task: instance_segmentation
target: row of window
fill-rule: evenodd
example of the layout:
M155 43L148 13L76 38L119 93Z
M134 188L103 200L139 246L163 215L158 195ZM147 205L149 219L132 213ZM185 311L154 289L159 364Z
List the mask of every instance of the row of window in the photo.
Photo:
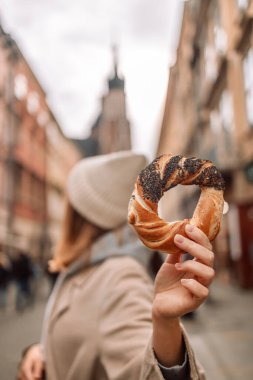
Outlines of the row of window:
M40 126L45 126L48 121L49 121L49 117L48 113L44 110L42 108L40 104L41 103L39 94L35 91L29 91L28 86L28 81L25 75L23 74L17 74L14 79L14 91L15 97L19 100L25 100L26 102L26 108L29 114L33 115L37 115L37 121Z
M206 22L202 23L194 47L194 55L191 62L191 67L193 71L193 90L196 100L196 104L202 105L203 96L210 101L209 126L211 130L211 135L209 128L204 129L200 135L194 137L193 144L195 144L195 149L199 150L201 145L205 155L210 155L209 159L225 165L229 165L233 163L236 158L236 146L234 138L235 118L235 100L232 93L226 85L226 62L225 58L227 53L228 41L227 31L224 26L228 20L223 20L221 11L225 11L221 7L224 3L217 0L211 0L207 9ZM253 130L253 47L250 43L251 35L248 36L248 50L244 47L241 67L241 71L243 80L242 84L245 96L245 112L250 130ZM249 5L249 1L239 1L233 2L232 0L226 5L230 7L230 12L235 11L234 14L241 12L246 12ZM195 9L194 13L198 18L200 7L203 3L199 2L199 8ZM191 2L197 4L197 1ZM236 28L236 22L233 27Z
M16 190L15 197L16 202L26 205L28 205L34 210L38 212L44 212L45 207L46 195L46 186L45 182L41 180L32 174L27 171L21 166L18 164L16 164L15 169L15 177L14 175L15 184L14 185Z
M208 83L213 82L217 79L219 62L221 56L226 54L227 46L227 35L222 23L221 16L220 2L213 0L208 7L207 24L202 27L198 39L199 49L200 55L195 68L196 74L194 80L195 92L197 96L201 96L203 88L198 88ZM217 104L210 115L210 125L215 134L222 128L227 132L230 132L234 126L233 102L232 96L227 89L224 89ZM245 108L249 127L253 129L253 47L250 47L246 52L243 58L243 69L245 98ZM249 1L240 0L235 2L239 10L246 11L249 5ZM231 1L231 8L233 6Z
M232 132L234 125L234 107L233 102L232 95L226 87L222 92L219 99L217 106L211 111L210 116L210 125L212 130L216 135L223 128L227 132ZM247 119L249 127L253 129L253 48L250 48L244 58L243 63L244 80L245 98L245 102Z

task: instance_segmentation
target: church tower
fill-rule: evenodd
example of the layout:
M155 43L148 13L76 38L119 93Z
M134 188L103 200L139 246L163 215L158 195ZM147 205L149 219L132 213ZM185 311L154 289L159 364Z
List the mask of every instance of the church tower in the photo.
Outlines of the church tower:
M98 128L98 141L100 154L104 154L121 150L127 150L131 149L130 126L127 118L126 111L125 82L123 78L118 75L118 54L117 47L113 46L112 50L113 54L113 76L108 79L108 92L103 96L102 100L100 120Z
M90 136L86 139L72 139L79 149L84 157L110 153L113 152L123 150L131 150L131 143L130 124L127 118L126 110L125 82L123 77L118 74L118 55L117 46L112 46L113 68L113 75L108 80L108 89L106 94L102 97L101 106L101 110L92 126Z

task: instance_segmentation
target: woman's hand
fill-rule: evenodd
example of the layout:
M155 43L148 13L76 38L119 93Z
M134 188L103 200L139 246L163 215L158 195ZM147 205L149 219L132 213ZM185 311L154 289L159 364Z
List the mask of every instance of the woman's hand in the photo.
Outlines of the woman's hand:
M185 230L187 234L188 238L176 234L174 242L181 250L190 254L194 259L181 262L181 254L177 255L169 255L167 260L160 269L157 275L155 283L155 296L153 306L153 313L156 317L160 317L164 319L171 319L179 317L186 313L194 310L205 301L209 293L208 288L214 277L215 273L213 268L214 256L211 245L207 237L201 230L196 227L191 225L187 225Z
M183 252L187 252L195 258L193 260L181 261L181 254L175 255L169 255L167 260L161 267L156 277L155 284L155 292L153 304L153 347L157 358L160 363L168 367L183 363L184 354L182 333L179 321L179 317L186 313L195 310L208 297L208 288L214 277L214 273L213 266L214 256L211 245L207 237L201 230L196 227L191 225L187 225L185 230L187 234L188 238L178 235L175 236L175 243Z
M17 380L41 380L43 379L44 367L44 363L40 344L36 344L32 346L31 346L25 354L21 362L18 373Z

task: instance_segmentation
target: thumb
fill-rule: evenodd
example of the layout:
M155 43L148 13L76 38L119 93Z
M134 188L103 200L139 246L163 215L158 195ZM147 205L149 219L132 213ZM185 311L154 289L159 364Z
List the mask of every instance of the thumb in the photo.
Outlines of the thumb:
M182 253L178 253L174 254L168 254L168 256L166 260L166 263L173 264L174 264L181 261L181 257Z

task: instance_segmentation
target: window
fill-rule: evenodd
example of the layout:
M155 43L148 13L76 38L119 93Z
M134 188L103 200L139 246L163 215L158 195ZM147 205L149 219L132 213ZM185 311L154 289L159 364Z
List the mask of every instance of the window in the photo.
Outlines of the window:
M41 110L38 115L37 117L37 121L40 126L43 127L45 126L49 119L49 116L47 112L42 110Z
M213 81L211 80L215 80L217 76L217 58L215 50L212 46L208 45L205 49L204 56L205 54L205 74L207 79Z
M210 114L210 126L213 133L213 134L217 135L219 134L221 129L220 116L218 110L214 109L216 110L212 110Z
M227 36L223 28L219 25L215 25L214 27L215 43L216 48L218 53L223 54L226 52L227 46Z
M251 47L248 51L244 58L243 62L244 80L245 95L246 109L248 122L251 128L253 128L253 48Z
M233 131L234 127L234 112L233 107L232 96L228 89L224 88L220 95L220 96L215 108L210 112L210 127L212 134L209 138L211 146L210 153L216 158L215 161L220 163L220 165L230 165L236 158L235 144Z
M22 74L18 74L17 76L16 74L14 85L14 91L15 95L18 99L22 99L27 95L28 87L27 78Z
M215 80L217 76L219 55L224 55L227 49L227 35L223 27L222 22L219 5L217 1L213 1L210 5L208 13L208 22L206 26L206 38L202 46L204 46L204 54L205 74L207 79L211 81Z
M39 95L35 92L30 92L27 97L27 111L31 114L33 114L37 112L39 108Z
M193 13L196 14L199 12L201 5L201 0L197 0L193 1L189 1L189 5Z
M232 97L230 93L226 88L222 93L221 96L219 106L221 118L221 122L223 127L225 131L230 132L233 130L233 126L234 116L233 108Z
M210 116L210 126L214 134L218 134L222 132L222 128L225 133L227 132L228 133L232 132L234 125L234 114L233 110L232 97L230 93L227 89L224 89L221 94L220 99L218 105L215 109L211 111Z
M212 12L213 21L214 25L213 24L214 39L214 43L218 53L223 55L226 51L227 47L227 35L222 25L222 21L219 6L217 2L214 2L214 4Z
M245 10L248 8L249 2L248 0L236 0L237 5L239 9L244 11Z

